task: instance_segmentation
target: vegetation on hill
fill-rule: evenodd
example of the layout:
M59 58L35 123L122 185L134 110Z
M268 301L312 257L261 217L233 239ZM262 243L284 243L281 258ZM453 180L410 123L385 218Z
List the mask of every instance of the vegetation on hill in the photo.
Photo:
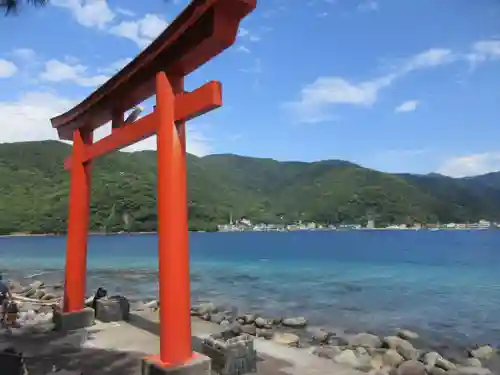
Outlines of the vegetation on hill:
M500 220L500 173L461 179L455 179L434 174L429 175L391 174L371 170L345 161L331 160L311 163L297 162L279 162L269 159L252 158L233 155L214 155L201 158L188 154L189 216L191 229L214 230L217 224L228 222L231 212L234 218L244 216L256 222L272 223L311 220L324 223L363 223L370 217L380 223L443 222L463 222L484 219ZM56 141L44 141L7 144L0 144L0 234L19 232L44 233L65 233L67 226L69 175L63 168L63 161L70 152L70 146ZM151 151L132 153L117 152L95 161L93 168L90 230L95 231L153 231L156 227L156 153Z

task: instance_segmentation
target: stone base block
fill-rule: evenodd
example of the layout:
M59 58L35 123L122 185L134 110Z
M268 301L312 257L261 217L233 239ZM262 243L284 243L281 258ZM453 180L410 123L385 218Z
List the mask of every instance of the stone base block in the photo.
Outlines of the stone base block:
M130 304L126 297L119 296L115 296L108 299L100 299L96 301L96 319L103 322L126 321L129 319L130 311Z
M75 330L91 326L94 324L95 311L91 308L85 308L80 311L67 313L61 312L54 312L53 318L53 322L55 326L55 330L60 331L68 331Z
M211 359L201 354L194 352L193 356L189 362L180 366L176 366L172 367L163 365L159 359L159 356L147 357L142 360L142 375L164 375L168 374L175 375L211 375Z
M21 353L19 353L14 350L9 348L9 349L0 352L0 373L4 374L20 375L24 375L26 370L23 357Z

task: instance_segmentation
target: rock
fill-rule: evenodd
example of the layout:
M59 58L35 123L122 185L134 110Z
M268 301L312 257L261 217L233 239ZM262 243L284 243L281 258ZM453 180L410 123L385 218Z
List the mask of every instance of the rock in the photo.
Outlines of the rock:
M384 367L385 367L384 361L382 355L378 354L372 357L371 356L370 365L370 370L375 369L380 369Z
M289 333L275 332L273 336L273 341L279 344L281 344L291 346L296 346L299 342L299 336L295 335L296 334Z
M40 299L44 301L52 300L58 298L54 295L55 294L47 293Z
M443 368L435 367L429 367L431 368L427 368L427 373L430 375L446 375L447 373L448 372L442 369Z
M283 326L294 328L302 328L306 326L308 322L306 321L308 320L303 317L295 317L291 318L284 318L282 322Z
M231 324L229 320L225 319L219 323L222 326L228 327Z
M411 340L418 339L419 337L419 335L415 332L405 329L399 329L397 332L397 336L403 339L407 340Z
M404 359L409 360L415 360L419 358L420 354L418 350L414 348L412 344L406 340L396 336L388 336L383 339L383 346L388 348L395 349Z
M219 324L223 321L226 319L224 318L226 318L224 313L214 313L216 314L212 314L210 318L211 321L217 324Z
M468 358L464 361L464 365L467 367L482 367L482 365L481 361L477 358Z
M459 367L458 367L454 370L448 372L449 375L490 375L492 374L491 370L481 367L461 366Z
M315 347L312 353L317 356L323 358L332 359L336 356L340 354L341 354L342 351L343 350L336 346L327 346L323 347Z
M373 369L368 372L369 375L390 375L392 369L389 367L382 367L384 368L377 369Z
M44 296L45 295L45 291L41 289L37 289L32 296L32 298L33 298L41 300Z
M251 324L247 324L245 325L241 325L241 331L244 333L249 334L254 336L256 335L257 329L255 325Z
M266 319L261 317L257 317L259 318L256 318L254 323L256 327L261 328L266 328L268 329L272 328L273 322L271 319Z
M8 282L9 288L13 293L21 293L24 289L22 285L18 282L14 280L11 280Z
M210 321L211 319L211 314L207 313L206 313L202 315L200 315L200 317L201 319L206 321Z
M269 340L273 338L274 332L273 330L269 329L256 329L256 335L257 337L261 337Z
M241 334L242 333L244 333L240 324L235 322L236 323L231 323L228 328L234 335L235 336L237 336Z
M148 309L152 309L159 308L159 304L157 300L153 300L151 301L143 304L144 308Z
M413 360L409 360L404 362L397 368L397 375L427 375L426 372L425 365L421 362Z
M328 343L329 345L340 346L347 346L349 345L349 341L344 337L342 336L330 336L328 339Z
M334 361L340 364L343 364L348 365L353 368L356 368L358 365L358 359L354 351L350 349L345 349L347 350L344 350L339 354L334 357Z
M238 318L242 319L242 322L244 324L253 324L255 321L257 317L256 318L255 314L245 314Z
M210 303L202 303L195 307L195 310L199 313L197 314L202 315L216 313L218 309L217 310L217 306L213 303L209 302Z
M495 351L491 346L487 345L483 346L481 346L476 349L470 351L470 356L475 358L482 359L489 359L495 352Z
M319 328L308 328L307 331L311 338L311 341L319 343L324 343L328 342L328 340L331 334Z
M363 371L367 371L371 369L371 358L369 355L365 355L357 356L355 352L351 349L347 349L338 355L334 357L334 361L340 364L347 365L355 369L358 369Z
M456 367L453 363L446 359L442 357L439 353L435 352L428 352L423 356L422 360L425 365L429 368L434 367L438 367L448 371L456 368Z
M45 285L44 284L42 281L35 281L30 284L30 289L38 289Z
M383 354L382 358L384 364L391 367L396 367L402 363L403 361L404 363L404 358L394 349L389 349Z
M382 342L378 336L372 334L366 333L360 333L353 336L348 339L349 346L354 347L359 347L357 346L363 347L376 348L381 347L382 343Z

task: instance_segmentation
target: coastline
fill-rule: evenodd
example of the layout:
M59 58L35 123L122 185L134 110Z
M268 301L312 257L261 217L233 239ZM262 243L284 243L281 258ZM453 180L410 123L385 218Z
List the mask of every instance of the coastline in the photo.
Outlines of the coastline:
M357 229L341 229L329 230L325 229L309 230L298 230L276 231L266 230L268 231L216 231L212 232L202 231L188 231L191 233L292 233L315 232L334 232L374 232L378 231L391 232L399 232L404 231L416 232L420 231L424 232L443 231L449 232L458 231L462 232L467 231L473 232L480 231L490 231L495 229L487 228L440 228L436 230L424 228L420 229L410 228L361 228ZM33 237L65 237L67 234L47 233L12 233L8 234L0 235L0 238ZM115 236L138 235L157 235L157 231L153 232L115 232L109 233L93 232L89 232L87 236Z
M457 342L452 345L444 345L438 340L430 340L421 336L420 332L402 327L384 334L365 331L349 331L312 326L305 316L275 316L249 311L239 311L233 307L221 305L211 302L194 303L191 308L192 319L201 324L210 325L213 339L226 340L243 335L249 335L263 343L268 342L276 351L281 347L292 347L311 358L319 357L329 361L332 367L339 365L373 375L392 375L397 368L397 375L492 375L492 369L496 374L500 368L498 349L486 343L466 346ZM50 304L61 303L62 290L60 285L46 285L40 280L24 286L13 280L10 285L20 306L20 329L36 329L41 324L47 326L51 318ZM145 317L152 323L157 324L159 304L156 300L145 302L136 302L131 305L131 312ZM90 304L93 297L88 297L85 303Z

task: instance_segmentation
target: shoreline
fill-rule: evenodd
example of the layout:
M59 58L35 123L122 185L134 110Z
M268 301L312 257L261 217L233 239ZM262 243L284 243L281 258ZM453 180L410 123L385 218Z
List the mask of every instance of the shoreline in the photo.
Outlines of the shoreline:
M393 375L393 370L398 369L398 375L492 375L491 370L500 370L498 349L487 343L465 346L460 344L443 346L439 341L426 338L417 330L410 330L403 327L384 333L379 333L357 330L350 331L312 326L306 317L300 316L275 317L257 312L241 311L226 305L218 305L213 302L201 302L191 306L191 317L214 327L216 332L212 337L217 340L227 340L244 334L267 343L297 348L305 355L331 360L331 366L340 365L372 375ZM29 286L11 282L12 291L16 290L22 316L20 320L21 327L32 328L40 323L47 324L51 318L51 310L48 304L60 303L62 291L59 286L45 284L41 281L34 281ZM158 301L131 303L131 312L145 315L153 323L158 323ZM401 372L402 366L411 366L414 371L417 366L419 371ZM91 297L86 300L87 305L93 301Z
M410 228L361 228L357 229L344 229L326 230L322 229L314 230L298 230L276 231L216 231L212 232L202 231L189 231L189 233L289 233L332 232L332 233L339 232L359 232L382 231L386 232L390 231L397 232L405 231L416 232L420 231L424 232L447 231L445 232L460 231L468 231L472 232L479 231L490 231L495 230L490 228L440 228L436 230L432 228L424 228L420 229ZM66 237L68 234L46 233L36 233L38 234L25 233L19 232L21 233L16 233L0 235L0 238L33 237ZM157 232L115 232L111 233L89 232L88 235L94 237L138 235L157 235Z

